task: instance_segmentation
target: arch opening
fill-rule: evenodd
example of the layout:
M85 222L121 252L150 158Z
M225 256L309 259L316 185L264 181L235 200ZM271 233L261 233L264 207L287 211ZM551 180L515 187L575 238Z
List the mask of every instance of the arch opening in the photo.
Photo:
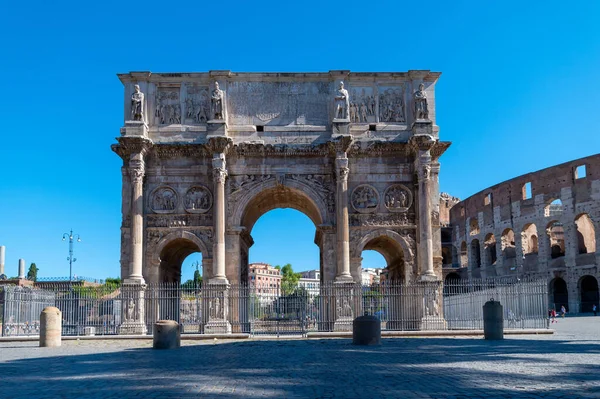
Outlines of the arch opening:
M575 222L577 230L577 235L578 253L581 254L592 253L596 252L596 248L595 231L592 221L588 215L584 213L576 217Z
M481 266L480 244L478 239L474 239L471 243L471 251L472 255L473 267L478 268L482 267Z
M565 306L566 310L569 311L568 298L568 292L567 285L564 279L557 277L550 282L549 287L549 300L550 306L557 310L560 310L562 306Z
M534 254L538 254L538 234L536 224L530 223L524 226L522 233L522 239L523 255Z
M546 234L548 235L550 248L550 258L555 259L561 257L565 255L565 251L564 230L562 223L555 220L549 222L546 229Z
M160 253L159 282L166 283L181 283L182 271L182 266L185 260L192 254L199 253L201 256L201 250L197 244L192 241L185 238L177 238L167 243L162 249Z
M380 281L404 282L406 278L406 272L404 252L400 244L392 238L388 236L377 236L367 242L362 251L376 251L385 259L385 267L381 273Z
M592 311L594 305L599 306L599 297L598 282L594 276L587 275L582 277L579 283L580 297L580 306L583 313Z
M496 246L496 240L494 234L490 233L486 236L484 244L485 244L485 246L486 264L491 265L497 264L496 263L497 259Z
M509 228L503 231L501 238L501 242L502 254L505 259L511 259L516 258L515 240L514 231Z
M467 267L468 265L468 258L467 243L463 240L460 247L460 266L463 267Z
M549 201L544 209L544 213L545 217L555 217L559 218L562 215L563 211L563 205L561 200L559 199L554 199L550 201Z

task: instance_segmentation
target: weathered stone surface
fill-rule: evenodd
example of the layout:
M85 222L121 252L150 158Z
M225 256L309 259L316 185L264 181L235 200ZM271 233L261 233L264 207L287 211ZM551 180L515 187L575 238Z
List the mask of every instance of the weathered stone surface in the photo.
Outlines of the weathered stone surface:
M360 249L352 258L359 259L362 249L375 249L385 254L392 279L417 280L423 276L435 280L441 279L441 268L434 265L441 256L437 225L430 226L439 214L438 159L450 144L439 140L435 118L434 87L440 73L419 70L406 73L351 73L347 71L288 74L213 71L207 73L167 74L133 73L119 75L127 95L124 133L112 148L123 160L121 275L133 283L180 282L181 262L192 252L203 252L203 274L209 282L222 285L246 283L252 226L265 212L282 207L294 208L308 215L317 228L316 242L320 249L320 269L324 281L360 281L360 261L351 261L351 250ZM147 110L140 121L129 121L132 106ZM137 107L135 84L144 92L144 108ZM138 131L127 126L147 120ZM214 328L228 330L228 326L214 322Z
M40 315L40 332L39 347L61 347L62 321L62 313L57 307L45 307Z

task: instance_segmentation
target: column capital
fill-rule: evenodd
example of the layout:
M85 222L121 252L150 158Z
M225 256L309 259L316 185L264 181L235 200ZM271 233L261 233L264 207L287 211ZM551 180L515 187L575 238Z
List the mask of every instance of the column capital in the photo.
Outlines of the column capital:
M207 141L206 146L209 151L214 154L225 154L228 150L233 144L233 140L229 137L223 136L216 136L210 137Z
M349 149L353 142L353 136L349 134L341 134L332 138L332 140L330 143L331 148L339 158L343 154L344 156Z
M142 182L145 174L145 162L141 159L132 159L129 161L129 165L128 169L130 178L132 183L136 184Z
M349 169L348 165L349 165L348 159L344 153L342 156L338 156L335 161L336 165L336 174L338 181L347 181L349 173Z
M417 153L430 151L433 147L436 144L437 140L433 138L433 136L426 134L421 135L414 135L409 139L409 143L413 152Z

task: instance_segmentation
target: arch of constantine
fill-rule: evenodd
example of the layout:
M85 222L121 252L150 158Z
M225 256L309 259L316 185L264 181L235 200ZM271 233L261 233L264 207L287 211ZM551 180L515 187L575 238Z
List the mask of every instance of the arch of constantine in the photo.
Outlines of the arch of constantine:
M439 141L435 107L435 85L440 73L420 70L401 73L353 73L345 70L322 73L236 73L224 70L204 73L164 73L134 72L118 75L124 86L124 126L112 149L123 159L122 183L121 275L126 285L140 287L138 297L143 296L145 283L180 282L182 260L192 253L201 251L204 280L221 293L212 301L223 309L228 285L248 282L248 254L253 243L252 228L260 216L274 208L292 208L304 213L315 223L322 283L346 284L361 281L361 251L366 249L379 251L387 261L390 279L400 281L440 281L442 276L439 222L438 159L451 143ZM128 328L131 333L143 328L143 301L139 301ZM227 331L225 315L214 314L213 331Z
M542 278L548 281L548 304L559 310L563 305L569 312L590 312L593 305L599 303L598 284L600 272L600 153L520 176L485 189L458 203L450 203L450 225L452 229L452 265L456 267L444 267L444 274L456 278L483 278L517 276Z

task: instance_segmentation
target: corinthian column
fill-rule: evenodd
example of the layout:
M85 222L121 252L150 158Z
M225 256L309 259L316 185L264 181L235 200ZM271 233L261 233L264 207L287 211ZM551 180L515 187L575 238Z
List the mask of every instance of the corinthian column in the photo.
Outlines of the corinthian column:
M131 154L129 164L129 172L132 189L131 210L131 230L130 234L131 238L131 250L129 274L129 281L144 284L144 280L142 272L143 255L143 180L145 172L145 168L143 152Z
M346 152L352 142L352 136L347 135L337 137L335 142L336 150L336 158L335 162L336 170L336 214L337 236L337 270L336 281L343 282L352 282L352 277L350 271L349 231L348 200L348 177L349 173L348 160Z
M426 279L436 279L434 271L433 258L432 211L431 197L432 195L431 182L432 178L431 173L432 167L431 162L432 160L430 151L436 141L429 135L414 135L411 140L415 153L415 168L417 172L418 181L419 211L419 257L421 276Z
M212 163L213 169L214 195L214 219L213 264L213 277L209 282L216 284L226 284L228 283L225 271L226 254L225 249L225 184L227 174L225 156L226 151L232 143L232 139L222 136L209 138L208 147L213 153Z

